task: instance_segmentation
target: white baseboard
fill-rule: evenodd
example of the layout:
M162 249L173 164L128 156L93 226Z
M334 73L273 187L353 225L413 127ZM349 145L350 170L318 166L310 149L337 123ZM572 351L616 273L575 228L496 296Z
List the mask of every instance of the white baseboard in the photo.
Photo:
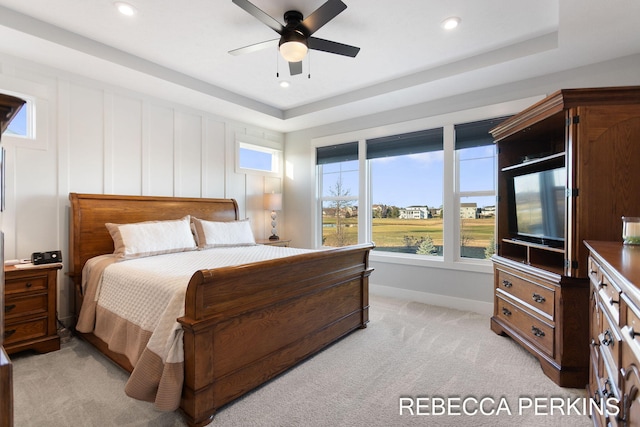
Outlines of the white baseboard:
M433 305L451 308L459 310L470 311L485 315L489 317L493 315L493 304L486 302L423 292L416 291L380 285L370 284L369 289L372 294L395 298L404 299L423 303Z

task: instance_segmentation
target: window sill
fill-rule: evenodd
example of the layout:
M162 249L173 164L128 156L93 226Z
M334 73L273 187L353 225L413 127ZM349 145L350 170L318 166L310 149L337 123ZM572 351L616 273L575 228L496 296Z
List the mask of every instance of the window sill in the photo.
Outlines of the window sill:
M454 262L446 261L441 257L434 257L403 254L375 251L370 252L370 261L375 262L433 268L468 271L490 274L494 273L492 264L489 260L461 259Z

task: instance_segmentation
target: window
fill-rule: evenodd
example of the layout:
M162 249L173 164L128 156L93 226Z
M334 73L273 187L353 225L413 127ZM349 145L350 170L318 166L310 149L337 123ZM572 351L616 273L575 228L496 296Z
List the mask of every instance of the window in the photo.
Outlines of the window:
M9 93L9 95L23 99L25 102L17 113L13 118L6 130L4 136L13 137L24 139L35 139L35 125L34 127L35 119L35 104L31 98L15 93Z
M459 212L459 227L460 257L484 259L493 254L495 246L494 236L495 230L495 198L496 154L492 136L490 135L489 130L507 118L501 117L493 119L455 125L455 155L457 167L457 189Z
M282 155L282 150L272 147L237 141L237 172L246 173L254 173L272 175L277 175L281 173Z
M322 239L322 246L342 246L358 243L358 199L359 177L358 142L352 142L328 147L317 147L316 152L316 161L319 180L320 192Z
M374 253L396 262L438 262L446 264L461 261L484 260L492 254L495 246L496 160L495 144L489 131L507 117L493 119L429 127L422 130L368 138L355 142L336 145L333 138L327 138L328 146L316 146L318 198L318 212L322 212L321 233L323 245L338 246L372 240L376 245ZM434 118L424 122L438 124ZM370 134L379 134L380 129L375 129ZM397 128L408 128L403 124Z
M376 244L376 251L400 252L430 256L443 256L443 220L442 216L443 196L443 128L433 129L367 140L367 152L366 157L369 163L372 207L372 239Z
M29 107L28 103L25 103L15 116L5 131L7 135L11 135L21 137L30 137L30 129L28 117L28 113Z

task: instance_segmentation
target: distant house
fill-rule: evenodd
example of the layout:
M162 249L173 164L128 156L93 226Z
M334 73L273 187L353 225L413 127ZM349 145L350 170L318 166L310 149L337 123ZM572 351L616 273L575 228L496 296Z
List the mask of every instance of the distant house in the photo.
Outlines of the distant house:
M400 219L427 219L432 217L428 206L411 206L409 207L400 209Z
M461 203L460 206L460 218L463 219L474 219L478 218L478 212L477 203Z
M479 209L479 218L491 218L495 217L496 213L496 207L494 206L486 206Z

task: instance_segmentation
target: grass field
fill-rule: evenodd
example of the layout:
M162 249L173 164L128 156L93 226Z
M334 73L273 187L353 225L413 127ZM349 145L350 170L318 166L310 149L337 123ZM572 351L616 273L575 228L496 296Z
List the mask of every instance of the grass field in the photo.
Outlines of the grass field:
M387 247L398 247L407 245L407 238L418 241L422 238L431 237L435 245L443 245L443 222L442 218L420 219L373 218L372 223L372 239L378 248ZM462 240L464 240L464 246L473 247L484 247L488 246L494 234L495 223L494 218L481 219L462 219ZM336 236L335 218L324 217L323 237L326 245L337 246L338 240ZM346 225L344 229L344 244L350 244L357 243L357 218L342 219L342 223Z

